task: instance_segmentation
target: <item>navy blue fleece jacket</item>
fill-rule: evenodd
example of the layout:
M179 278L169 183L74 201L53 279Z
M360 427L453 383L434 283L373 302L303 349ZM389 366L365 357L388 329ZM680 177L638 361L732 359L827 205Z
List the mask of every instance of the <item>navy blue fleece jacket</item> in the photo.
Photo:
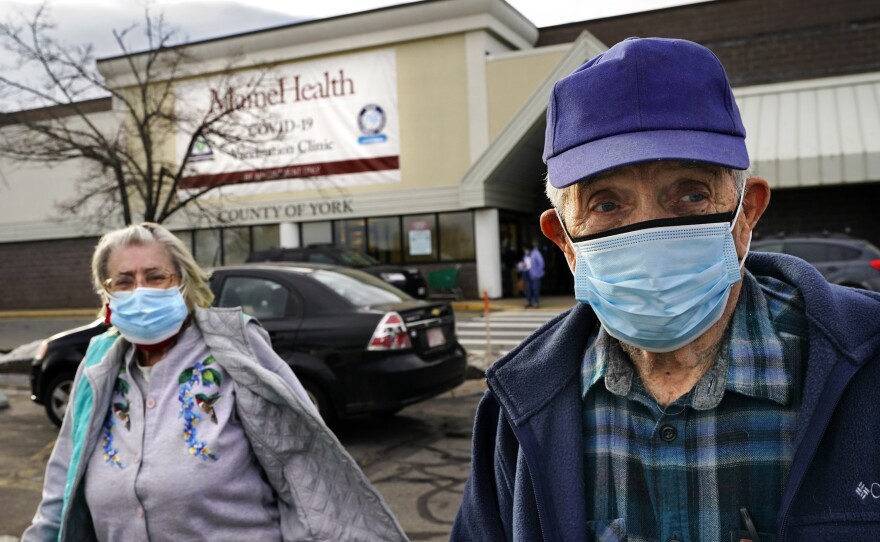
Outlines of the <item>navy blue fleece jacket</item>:
M587 526L583 458L579 367L596 318L588 304L579 304L542 327L487 371L488 389L478 408L474 429L472 470L451 536L452 541L591 541ZM809 346L800 426L793 461L777 521L777 541L880 541L880 294L831 285L810 265L794 257L756 253L748 257L747 267L755 276L770 276L796 286L803 295L809 328Z

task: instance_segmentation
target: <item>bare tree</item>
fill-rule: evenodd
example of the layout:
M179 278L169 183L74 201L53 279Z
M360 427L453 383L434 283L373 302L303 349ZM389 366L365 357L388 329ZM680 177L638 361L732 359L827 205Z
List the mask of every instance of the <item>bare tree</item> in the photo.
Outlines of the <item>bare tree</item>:
M250 106L249 94L257 92L268 67L244 80L235 81L234 88L243 89L234 99L215 100L210 108L181 107L180 101L187 97L175 94L175 84L193 63L185 44L178 44L175 31L162 18L145 11L144 24L112 32L120 54L108 62L123 63L125 83L111 83L100 73L91 44L69 45L53 39L53 27L44 4L29 18L0 24L0 44L17 59L17 68L36 67L40 76L32 81L12 76L22 70L0 70L0 98L7 100L17 98L42 107L0 114L0 155L18 161L51 165L77 159L93 166L78 182L76 196L58 205L63 214L87 217L98 222L110 220L129 224L140 220L162 222L185 208L201 207L200 197L217 188L216 184L189 190L189 197L179 197L182 180L192 174L195 152L206 145L233 155L262 142L252 140L242 128L261 113ZM94 110L109 99L118 118L109 124L96 122ZM232 62L215 79L217 88L232 88L236 73ZM130 37L139 29L147 40L147 50L134 53ZM186 145L175 144L181 131L189 138Z

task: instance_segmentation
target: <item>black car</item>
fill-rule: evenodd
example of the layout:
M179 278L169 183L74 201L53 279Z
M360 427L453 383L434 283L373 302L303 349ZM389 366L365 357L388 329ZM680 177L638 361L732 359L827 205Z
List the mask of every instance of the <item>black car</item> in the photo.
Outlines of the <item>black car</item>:
M360 414L392 415L407 405L427 399L457 386L465 380L466 354L456 339L454 313L447 303L417 300L371 275L354 269L316 264L276 264L245 264L214 269L210 283L215 296L214 305L222 307L239 307L259 320L271 337L273 348L292 368L327 422ZM90 338L108 328L100 320L92 324L53 336L43 343L33 363L31 375L32 399L44 405L51 420L60 425L76 369L83 357Z
M424 278L418 268L384 264L364 252L338 247L327 244L312 244L298 248L275 248L253 252L247 257L247 262L302 262L319 263L350 267L367 272L404 291L413 297L423 299L427 297L427 286Z
M840 234L817 234L813 235L785 236L763 239L752 243L751 251L784 253L798 257L815 266L826 279L832 283L876 291L880 291L880 250L869 242Z

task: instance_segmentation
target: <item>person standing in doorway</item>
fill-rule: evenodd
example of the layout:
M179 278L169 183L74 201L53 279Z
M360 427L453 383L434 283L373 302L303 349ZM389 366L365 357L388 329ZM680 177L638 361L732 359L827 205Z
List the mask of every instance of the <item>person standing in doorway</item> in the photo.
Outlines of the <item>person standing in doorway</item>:
M524 282L525 286L526 308L532 307L537 308L539 307L541 280L545 273L544 266L544 261L542 256L536 245L528 243L525 246L525 254L523 260L525 262L523 274Z

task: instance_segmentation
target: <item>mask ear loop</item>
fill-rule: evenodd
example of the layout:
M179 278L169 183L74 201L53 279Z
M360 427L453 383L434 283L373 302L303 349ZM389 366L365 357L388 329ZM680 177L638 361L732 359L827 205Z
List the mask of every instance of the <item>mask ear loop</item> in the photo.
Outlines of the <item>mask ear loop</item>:
M574 249L574 242L568 231L566 226L558 209L554 207L553 209L567 239Z
M560 213L557 208L554 207L553 209L562 228L565 236L569 244L574 251L577 265L578 255L578 251L572 238L569 233ZM571 270L573 274L577 271L575 270Z
M746 188L744 183L741 191L738 205L737 210L733 219L730 226L729 230L731 233L739 217L743 207L744 195ZM745 261L749 253L752 237L752 232L750 231L748 240L744 256L740 260L739 266L741 271L743 269Z
M743 185L740 196L737 209L734 217L731 223L730 230L731 231L733 230L742 210L744 198L744 194L746 189L745 185Z

